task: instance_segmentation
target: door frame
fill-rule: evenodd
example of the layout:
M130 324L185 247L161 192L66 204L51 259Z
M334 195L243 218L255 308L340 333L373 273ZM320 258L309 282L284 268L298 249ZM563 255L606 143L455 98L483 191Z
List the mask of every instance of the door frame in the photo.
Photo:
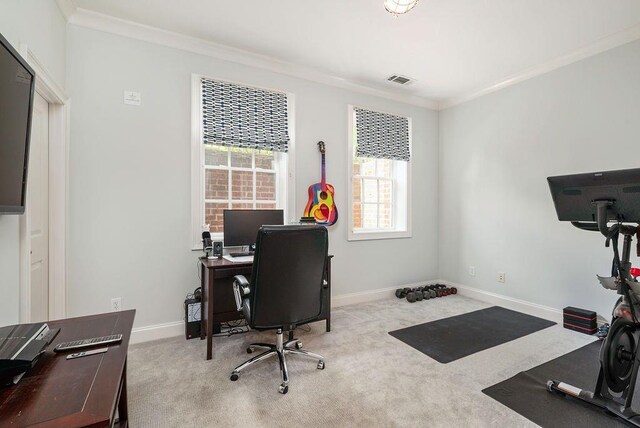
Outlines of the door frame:
M67 301L67 262L68 186L68 158L70 118L70 101L64 91L26 44L20 44L20 53L36 73L35 91L49 103L49 247L48 251L49 261L49 319L60 319L66 317ZM29 207L27 206L24 215L20 217L20 303L19 318L21 323L31 322L30 299L30 238Z

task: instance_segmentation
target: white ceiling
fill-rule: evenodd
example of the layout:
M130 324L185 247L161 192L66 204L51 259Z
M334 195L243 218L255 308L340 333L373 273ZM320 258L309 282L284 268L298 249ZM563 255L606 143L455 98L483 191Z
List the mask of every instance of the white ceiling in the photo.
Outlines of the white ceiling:
M578 51L588 51L591 46L640 25L640 0L422 0L406 15L394 17L384 10L383 0L251 0L234 1L210 0L71 0L76 7L148 25L263 55L377 88L442 101L464 97L550 63L569 58ZM386 82L385 77L397 73L414 78L416 82L406 87Z

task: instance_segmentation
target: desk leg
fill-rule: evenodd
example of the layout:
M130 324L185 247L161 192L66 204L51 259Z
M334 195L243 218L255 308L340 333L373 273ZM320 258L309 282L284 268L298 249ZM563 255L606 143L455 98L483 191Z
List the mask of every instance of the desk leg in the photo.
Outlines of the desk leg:
M200 297L201 305L201 317L200 336L200 340L204 340L206 336L205 308L205 297L208 289L207 284L208 280L207 279L208 271L205 267L203 263L200 262L200 266L201 290L201 299Z
M213 301L212 297L213 293L215 278L215 272L210 272L210 276L208 279L207 302L207 318L206 323L207 351L207 360L212 360L213 319Z
M326 326L326 332L331 332L331 262L333 258L329 257L327 263L327 281L328 287L327 285L328 303L327 311Z
M120 427L124 427L128 426L128 415L127 392L127 362L125 362L123 373L122 383L118 405L118 422Z

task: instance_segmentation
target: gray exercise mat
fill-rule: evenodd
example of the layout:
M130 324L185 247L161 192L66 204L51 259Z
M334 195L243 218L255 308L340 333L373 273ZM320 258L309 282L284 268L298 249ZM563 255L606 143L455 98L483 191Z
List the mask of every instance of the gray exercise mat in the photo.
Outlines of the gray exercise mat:
M550 321L500 307L496 306L471 312L390 332L389 334L441 363L447 363L519 338L557 324Z
M607 413L595 406L590 405L572 397L549 392L546 387L546 382L551 379L561 381L583 389L593 391L595 387L600 366L599 361L600 342L596 341L588 345L524 372L518 374L504 381L483 390L482 392L535 423L543 427L567 427L572 426L584 428L591 427L624 427L629 426L620 419ZM634 409L638 406L634 397Z

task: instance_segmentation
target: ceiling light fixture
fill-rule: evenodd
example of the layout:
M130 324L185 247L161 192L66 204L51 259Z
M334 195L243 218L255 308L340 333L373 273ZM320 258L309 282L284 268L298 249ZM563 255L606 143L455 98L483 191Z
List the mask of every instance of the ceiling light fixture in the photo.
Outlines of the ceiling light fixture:
M396 16L398 15L407 13L409 11L417 4L418 0L385 0L384 3L385 9L390 13Z

